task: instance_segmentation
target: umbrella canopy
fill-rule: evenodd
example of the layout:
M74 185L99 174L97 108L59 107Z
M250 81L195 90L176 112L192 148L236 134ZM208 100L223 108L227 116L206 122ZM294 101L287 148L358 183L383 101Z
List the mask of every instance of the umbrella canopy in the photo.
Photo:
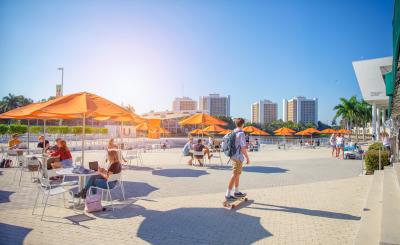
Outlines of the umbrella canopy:
M200 113L199 114L195 114L179 122L180 125L223 125L221 126L227 125L227 123L219 119L208 114Z
M50 104L48 100L47 102L33 103L25 106L19 107L1 114L0 113L0 118L9 119L64 119L75 118L73 117L72 117L57 115L46 113L38 113L39 115L34 116L33 113Z
M220 135L226 135L232 132L232 130L228 129L226 129L217 133Z
M320 131L314 128L308 128L304 130L302 130L311 134L318 133L316 134L322 133Z
M285 136L292 135L297 131L295 131L291 129L286 127L281 127L283 128L280 128L274 131L275 135Z
M145 131L154 130L155 128L150 125L150 124L146 122L143 122L141 123L134 128L138 131Z
M243 130L243 131L247 133L251 133L255 131L259 130L259 129L253 126L246 126L248 127L244 127Z
M332 134L336 133L336 130L329 128L327 129L325 129L321 131L321 134Z
M225 129L217 125L211 125L203 129L204 132L208 132L211 133L224 131Z
M151 129L150 131L155 133L164 134L168 134L172 133L168 130L164 128L154 128L156 129Z
M267 136L270 135L266 132L262 130L258 129L259 130L256 130L250 133L252 135L265 136Z
M309 136L312 134L308 132L307 132L305 130L295 133L295 135L302 136Z
M346 134L350 134L353 132L350 130L345 129L341 129L337 131L337 133Z
M194 135L198 134L196 135L207 135L207 132L205 132L201 129L195 129L191 131L190 134Z

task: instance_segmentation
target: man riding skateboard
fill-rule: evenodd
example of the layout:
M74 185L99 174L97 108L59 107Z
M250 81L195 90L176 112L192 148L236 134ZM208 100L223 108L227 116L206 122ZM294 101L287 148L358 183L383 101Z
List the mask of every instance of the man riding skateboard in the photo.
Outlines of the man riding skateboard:
M247 151L247 147L245 135L242 129L245 121L241 117L234 120L236 127L236 129L230 134L234 134L234 151L230 159L232 163L232 167L233 172L231 177L229 181L228 188L225 197L226 201L233 201L239 198L247 196L245 193L240 192L239 188L239 184L240 174L242 173L242 169L244 160L246 160L246 164L249 164L250 162ZM234 191L233 189L234 186Z

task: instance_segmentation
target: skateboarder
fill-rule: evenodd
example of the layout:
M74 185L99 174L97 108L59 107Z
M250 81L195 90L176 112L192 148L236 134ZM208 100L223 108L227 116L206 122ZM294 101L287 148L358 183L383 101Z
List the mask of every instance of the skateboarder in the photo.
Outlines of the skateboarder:
M228 188L226 192L225 197L227 201L233 201L239 198L247 195L244 193L240 192L239 187L239 183L240 175L242 172L242 166L245 159L247 164L251 163L247 153L245 133L243 131L244 119L238 117L235 121L236 129L234 130L235 136L235 153L230 159L232 163L232 167L233 172L231 177L229 181ZM234 186L234 190L232 190L233 188Z

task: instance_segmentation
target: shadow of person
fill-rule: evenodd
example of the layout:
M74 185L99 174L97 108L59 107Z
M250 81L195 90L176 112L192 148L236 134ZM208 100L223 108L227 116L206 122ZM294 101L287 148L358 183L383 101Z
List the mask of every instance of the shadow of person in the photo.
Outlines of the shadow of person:
M263 173L285 173L289 170L278 167L274 167L256 166L243 166L243 171L246 172Z
M3 203L10 202L10 196L16 192L12 192L0 190L0 203Z
M362 218L361 217L343 213L332 212L330 211L317 210L301 208L292 207L277 205L273 205L254 202L253 204L256 205L264 206L263 208L257 207L248 207L252 209L266 210L284 212L295 213L312 216L335 219L352 220L359 220Z
M179 208L163 212L147 210L142 214L145 218L138 229L137 236L151 244L218 244L222 243L231 244L250 244L267 237L272 236L272 234L263 228L260 222L260 218L228 210L224 208Z
M199 177L203 175L207 175L208 173L208 172L203 170L185 169L162 169L160 170L153 170L152 173L154 175L162 176L167 177Z
M23 244L25 238L32 229L13 225L2 223L0 223L0 240L4 241L6 245L7 244L6 240L12 242L9 244Z

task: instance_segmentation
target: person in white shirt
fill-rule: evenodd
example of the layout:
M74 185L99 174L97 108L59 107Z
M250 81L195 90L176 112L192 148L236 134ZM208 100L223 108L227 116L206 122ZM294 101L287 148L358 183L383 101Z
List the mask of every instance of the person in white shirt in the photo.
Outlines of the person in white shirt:
M329 141L332 149L332 157L335 157L336 155L336 134L332 134Z
M336 138L336 156L339 160L340 156L341 151L342 153L342 159L344 159L344 138L342 134L338 134L338 136Z

